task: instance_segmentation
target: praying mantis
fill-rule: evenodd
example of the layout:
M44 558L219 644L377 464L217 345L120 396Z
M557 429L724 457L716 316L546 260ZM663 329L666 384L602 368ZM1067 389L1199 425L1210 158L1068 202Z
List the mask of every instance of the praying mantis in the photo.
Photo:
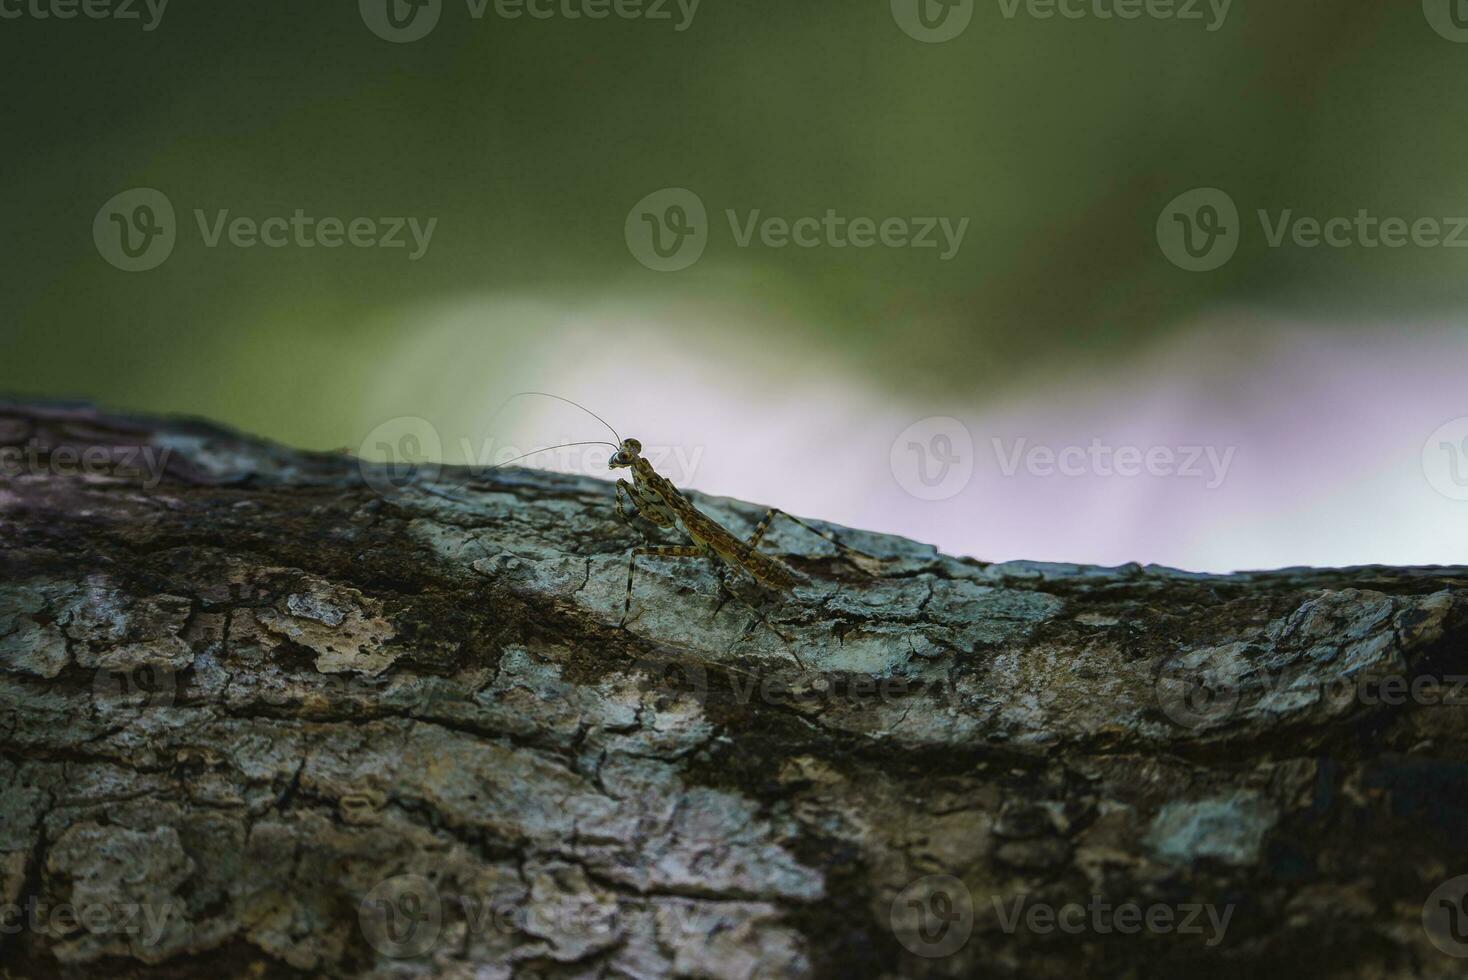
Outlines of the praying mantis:
M777 508L769 508L747 539L743 539L703 512L669 480L658 473L643 455L640 441L623 437L606 421L577 402L547 392L519 392L506 400L532 395L550 398L572 405L599 421L611 432L618 442L594 441L564 445L608 445L614 450L608 461L609 470L628 469L633 480L616 480L616 502L620 517L631 526L634 516L628 509L661 529L678 528L692 543L685 545L645 545L632 548L628 558L626 589L619 628L625 628L631 607L638 557L703 558L743 571L763 587L787 593L808 582L808 578L775 557L757 550L772 522L781 516L830 542L842 553L857 559L858 566L868 570L878 560L844 545L831 535ZM520 456L499 465L515 462Z

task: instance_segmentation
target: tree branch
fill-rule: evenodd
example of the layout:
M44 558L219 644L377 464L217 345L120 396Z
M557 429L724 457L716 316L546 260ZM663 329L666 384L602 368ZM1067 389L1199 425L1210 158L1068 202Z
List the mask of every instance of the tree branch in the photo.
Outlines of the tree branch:
M3 976L94 975L612 977L955 976L1225 977L1264 967L1360 978L1450 976L1468 948L1452 879L1468 870L1461 828L1468 795L1467 568L1374 568L1210 575L1135 565L1113 568L955 559L913 542L812 522L880 562L868 569L805 529L779 521L762 544L811 579L790 596L753 592L698 560L645 559L626 629L619 629L629 550L643 540L618 518L608 483L531 471L445 472L406 481L342 455L298 453L201 423L111 415L82 405L0 405L0 900L22 911L0 938ZM738 533L749 533L764 508L694 495L701 508Z

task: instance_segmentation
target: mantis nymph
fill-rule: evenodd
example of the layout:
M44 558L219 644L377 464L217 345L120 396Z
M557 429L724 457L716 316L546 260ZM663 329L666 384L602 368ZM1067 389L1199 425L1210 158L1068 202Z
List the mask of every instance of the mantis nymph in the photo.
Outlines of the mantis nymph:
M742 570L763 586L787 593L808 580L803 575L776 558L756 550L773 520L780 515L829 541L841 551L872 563L877 560L848 548L830 535L776 508L770 508L745 541L701 511L670 481L656 472L650 462L641 455L642 445L637 439L624 438L604 419L572 400L544 392L520 392L510 398L536 394L570 404L601 422L617 438L617 443L595 442L615 449L608 462L609 469L631 469L632 481L617 479L616 497L619 514L630 525L633 517L625 505L629 499L637 515L662 528L678 527L692 543L688 545L649 545L634 547L629 555L626 593L620 626L625 626L630 609L637 558L643 555L676 558L705 558Z

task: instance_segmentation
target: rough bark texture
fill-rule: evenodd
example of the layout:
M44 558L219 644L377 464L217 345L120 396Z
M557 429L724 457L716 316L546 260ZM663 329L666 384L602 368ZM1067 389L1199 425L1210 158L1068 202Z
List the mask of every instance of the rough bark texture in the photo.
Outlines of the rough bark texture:
M618 520L607 483L512 469L386 488L383 471L341 455L301 454L198 423L110 416L82 406L0 406L0 446L12 449L0 496L0 900L27 910L0 934L0 975L158 976L747 977L803 976L1230 977L1264 969L1360 978L1461 976L1453 877L1468 871L1468 695L1451 678L1468 672L1468 568L1307 570L1216 576L1137 566L1107 568L959 560L909 541L836 528L843 541L882 560L863 568L803 529L780 525L766 542L812 580L790 597L728 596L704 561L645 560L628 628L618 629L633 531ZM1172 908L1174 928L1087 917L1082 929L1045 928L1044 906ZM748 529L763 510L734 500L698 499L732 529ZM146 464L137 447L170 451L158 486L126 470ZM1420 680L1405 704L1366 678ZM64 449L106 449L80 467ZM1199 670L1212 701L1188 687Z

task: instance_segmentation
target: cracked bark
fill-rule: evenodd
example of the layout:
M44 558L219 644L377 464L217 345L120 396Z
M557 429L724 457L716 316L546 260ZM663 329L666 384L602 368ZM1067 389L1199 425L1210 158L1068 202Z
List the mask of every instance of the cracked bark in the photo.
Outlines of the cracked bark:
M722 604L719 581L703 562L646 561L627 630L617 628L633 531L617 521L608 484L529 471L442 475L395 489L347 456L297 453L200 423L109 415L84 406L0 405L0 542L0 898L30 917L0 935L0 975L722 977L827 976L1225 977L1264 967L1357 978L1458 976L1452 907L1433 914L1428 896L1468 868L1460 826L1468 797L1466 657L1468 568L1297 569L1216 577L1141 566L1113 568L959 560L906 540L835 528L843 542L881 559L874 575L799 528L778 525L766 543L811 578L794 596ZM1045 907L1172 908L1175 922L1131 932L1116 918L1046 928ZM731 529L748 529L763 510L737 501L697 498ZM148 463L168 451L157 485L127 470ZM93 913L91 924L69 921L58 906ZM1177 928L1196 906L1200 927Z

